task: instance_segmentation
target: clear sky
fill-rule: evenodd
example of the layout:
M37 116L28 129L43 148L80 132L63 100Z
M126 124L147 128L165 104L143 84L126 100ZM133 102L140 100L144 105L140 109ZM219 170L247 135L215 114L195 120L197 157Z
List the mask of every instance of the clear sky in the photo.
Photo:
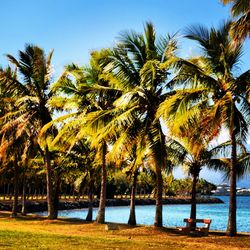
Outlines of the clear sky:
M5 58L5 54L17 55L17 51L24 48L25 43L30 43L38 45L43 48L46 52L53 48L54 54L52 63L54 67L56 77L62 72L64 66L73 62L82 65L88 63L89 51L97 49L112 46L120 32L124 30L131 29L142 32L144 22L149 21L154 23L158 34L162 34L180 32L186 27L193 24L202 24L208 27L213 26L217 26L224 20L229 19L229 6L225 7L217 0L0 0L0 23L1 27L0 46L0 65L6 66L7 62ZM197 53L197 49L194 43L181 39L180 44L180 55L185 56ZM242 58L241 69L242 72L250 68L250 42L245 43L245 52ZM208 175L206 172L204 177L211 180L215 179L218 184L221 180L219 175ZM242 185L247 185L245 181Z

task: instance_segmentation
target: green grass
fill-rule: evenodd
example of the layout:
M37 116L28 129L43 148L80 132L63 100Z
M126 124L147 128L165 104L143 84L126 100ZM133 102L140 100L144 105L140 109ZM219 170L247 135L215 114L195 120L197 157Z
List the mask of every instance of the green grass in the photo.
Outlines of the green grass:
M49 235L45 233L37 233L14 231L0 231L0 249L106 249L104 248L110 249L110 246L115 246L121 249L125 241L113 239L111 241L104 238L98 238L94 239L94 241L92 237L77 236L53 235ZM132 244L126 244L127 247L132 246Z
M215 250L238 249L250 249L250 236L241 236L233 238L229 238L224 235L212 234L207 237L190 237L178 234L176 231L165 229L157 229L153 227L130 227L126 225L120 225L120 230L110 231L105 231L105 225L100 225L93 223L86 223L81 220L75 220L63 219L51 221L41 218L37 218L30 216L24 218L10 219L8 212L0 213L0 239L0 250L5 249L58 249L62 250L85 249L140 249L144 250L149 249L167 249L171 250L184 249L200 249L204 250L208 249Z
M150 242L150 234L147 242L142 241L137 242L132 240L128 241L128 238L124 239L115 238L107 237L99 237L77 236L70 236L60 235L56 234L50 235L46 233L36 233L28 232L12 231L6 230L8 231L0 231L0 249L65 249L145 249L167 249L180 249L186 245L184 244L172 242Z

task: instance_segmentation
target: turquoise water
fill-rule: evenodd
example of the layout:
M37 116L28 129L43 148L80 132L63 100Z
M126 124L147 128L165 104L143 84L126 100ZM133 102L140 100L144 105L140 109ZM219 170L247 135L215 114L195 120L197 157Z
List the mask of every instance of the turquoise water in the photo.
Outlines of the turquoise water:
M212 219L211 229L220 230L226 230L227 225L228 213L228 206L229 196L220 196L219 198L225 202L222 204L201 204L197 205L197 218L208 218ZM174 227L183 225L183 219L189 217L190 209L190 205L163 205L163 222L164 226L170 227L174 226ZM250 232L250 196L241 196L237 198L237 228L239 232ZM106 222L114 222L127 223L129 215L129 207L106 207ZM136 216L138 224L153 225L154 222L155 208L154 204L149 206L136 206ZM75 210L65 210L59 212L59 216L73 218L78 218L85 219L87 213L87 209L77 209ZM97 213L97 209L94 209L94 219ZM47 213L38 213L44 215Z

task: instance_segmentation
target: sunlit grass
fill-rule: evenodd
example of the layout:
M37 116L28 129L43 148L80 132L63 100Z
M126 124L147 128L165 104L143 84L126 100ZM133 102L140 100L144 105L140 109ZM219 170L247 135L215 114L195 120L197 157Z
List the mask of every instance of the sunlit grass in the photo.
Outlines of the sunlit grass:
M0 213L0 239L0 249L89 249L212 249L216 250L223 249L238 249L242 248L246 249L250 249L250 236L242 236L234 238L230 238L216 234L212 234L208 237L189 237L180 235L173 231L165 229L156 229L153 227L129 227L125 225L120 225L120 230L110 231L105 231L105 225L100 225L93 223L86 223L81 220L75 220L63 219L51 221L41 218L30 216L26 218L20 218L14 219L8 218L9 212Z

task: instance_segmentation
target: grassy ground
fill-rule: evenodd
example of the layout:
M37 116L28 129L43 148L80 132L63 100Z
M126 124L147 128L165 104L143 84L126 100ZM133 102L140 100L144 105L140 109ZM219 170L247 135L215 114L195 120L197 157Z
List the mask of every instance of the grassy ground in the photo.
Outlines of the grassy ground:
M3 211L0 215L0 249L58 249L62 250L67 249L144 249L142 250L151 249L212 249L216 250L223 249L250 249L250 236L243 235L233 238L229 238L225 236L217 234L211 234L207 237L189 237L177 234L174 230L156 229L152 227L129 227L125 225L119 225L120 230L108 231L105 230L105 225L99 225L92 223L88 224L80 220L73 220L63 219L51 221L41 218L30 216L26 218L16 218L18 219L9 218L9 213Z

